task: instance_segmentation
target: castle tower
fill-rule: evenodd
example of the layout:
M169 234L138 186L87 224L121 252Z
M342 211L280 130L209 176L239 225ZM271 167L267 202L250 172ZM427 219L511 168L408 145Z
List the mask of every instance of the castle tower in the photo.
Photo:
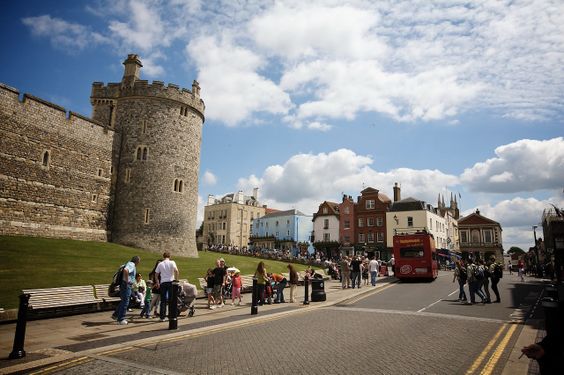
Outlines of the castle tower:
M192 91L170 84L166 86L160 81L154 81L150 84L145 80L139 79L142 65L137 55L129 55L124 62L125 67L122 82L105 85L95 81L92 86L91 102L93 107L93 119L115 129L121 136L114 148L113 167L116 179L113 185L113 208L111 224L112 241L158 252L169 250L177 255L197 256L195 237L195 226L197 207L198 176L200 160L200 149L205 106L199 95L199 85L195 81Z

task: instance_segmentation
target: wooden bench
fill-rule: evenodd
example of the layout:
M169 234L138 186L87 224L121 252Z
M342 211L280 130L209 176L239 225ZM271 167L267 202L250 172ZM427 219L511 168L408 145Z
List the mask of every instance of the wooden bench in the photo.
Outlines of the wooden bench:
M117 302L121 301L121 297L109 297L108 292L109 284L97 284L92 287L94 287L94 291L96 298L100 299L107 303Z
M78 286L38 289L26 289L22 290L22 294L29 294L28 310L32 316L59 315L64 312L82 312L86 310L100 310L100 304L104 302L103 299L97 297L94 286L90 285Z

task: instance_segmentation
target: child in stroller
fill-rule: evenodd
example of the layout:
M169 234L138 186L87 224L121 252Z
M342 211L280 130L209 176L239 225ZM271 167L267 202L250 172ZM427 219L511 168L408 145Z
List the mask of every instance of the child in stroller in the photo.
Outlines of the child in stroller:
M194 306L194 300L196 299L197 291L196 286L187 282L181 282L179 285L178 295L177 300L178 298L178 317L183 312L188 311L187 316L192 317L195 311Z

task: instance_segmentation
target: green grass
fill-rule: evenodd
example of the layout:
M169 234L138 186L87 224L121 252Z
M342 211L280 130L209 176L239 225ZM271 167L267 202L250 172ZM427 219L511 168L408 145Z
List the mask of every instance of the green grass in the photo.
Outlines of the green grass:
M35 288L45 288L110 283L113 275L120 265L137 255L142 258L138 270L145 279L161 255L143 250L111 243L107 243L27 237L0 236L0 284L2 288L0 295L0 307L7 309L18 307L18 297L22 289ZM175 257L173 249L172 256L178 266L181 279L187 279L199 288L198 277L203 277L208 268L214 268L216 259L220 256L224 258L228 266L234 266L240 269L242 275L253 274L258 263L263 259L210 252L199 252L199 258ZM287 272L287 263L264 259L268 272ZM296 263L296 270L302 270L306 267Z

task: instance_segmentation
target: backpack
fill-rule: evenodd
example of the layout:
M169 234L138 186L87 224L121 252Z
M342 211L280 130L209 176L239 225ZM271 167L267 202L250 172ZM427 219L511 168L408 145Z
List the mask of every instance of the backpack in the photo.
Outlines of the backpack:
M108 289L108 296L111 297L119 297L120 295L120 286L123 275L123 271L125 267L125 264L121 266L120 267L113 276L112 281L109 286Z
M468 281L471 282L475 281L476 279L477 267L474 265L469 265L467 271Z
M498 278L499 279L503 277L503 271L502 267L499 263L495 263L494 266L493 273L494 277Z
M489 270L489 267L485 266L484 267L484 277L487 278L491 278L491 274Z
M483 280L485 276L484 273L484 267L482 266L477 266L479 267L475 268L475 278L478 280Z

